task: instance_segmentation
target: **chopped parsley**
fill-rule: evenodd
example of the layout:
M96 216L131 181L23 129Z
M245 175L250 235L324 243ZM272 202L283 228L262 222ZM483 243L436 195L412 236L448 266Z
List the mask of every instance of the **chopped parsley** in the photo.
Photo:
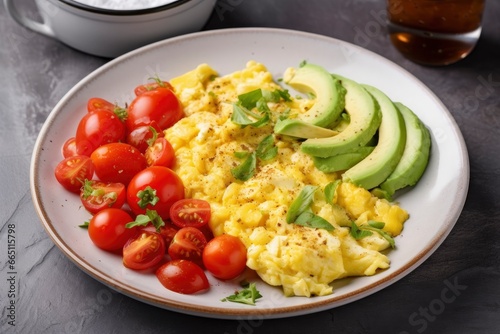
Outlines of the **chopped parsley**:
M262 296L255 286L257 285L253 282L243 286L243 289L237 291L236 290L234 294L222 299L223 302L227 301L245 304L254 306L257 299L261 298Z

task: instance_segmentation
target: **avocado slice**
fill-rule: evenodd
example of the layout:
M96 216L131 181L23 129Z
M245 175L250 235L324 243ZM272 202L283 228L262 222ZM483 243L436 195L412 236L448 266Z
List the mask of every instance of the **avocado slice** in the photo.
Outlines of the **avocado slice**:
M308 139L302 143L301 148L302 151L313 156L326 158L344 153L353 152L358 148L366 145L369 140L373 137L381 123L381 115L379 105L375 100L361 85L354 81L338 75L335 76L346 90L345 103L345 108L350 118L350 124L341 132L338 135L326 138L320 138Z
M397 189L398 190L408 186L413 186L419 181L425 170L428 164L431 145L431 138L428 130L420 119L407 107L399 102L395 104L403 117L405 123L407 135L406 145L402 156L396 168L380 186L381 189L386 192L390 199Z
M353 152L343 153L335 156L323 158L319 157L313 157L313 161L316 168L325 173L329 173L346 170L352 167L362 160L372 152L374 148L373 146L364 146L359 148Z
M318 126L295 119L287 119L283 120L279 120L276 124L273 131L277 134L285 135L298 138L321 138L334 136L338 134L338 132L330 129Z
M398 164L403 154L406 143L406 129L404 120L398 109L390 99L383 92L376 88L368 85L362 85L379 103L382 116L382 121L379 128L379 136L378 143L374 150L363 160L348 170L343 175L343 181L353 183L366 189L371 189L376 187L386 180L388 176L392 173Z
M329 72L320 66L312 64L306 64L298 68L289 68L285 71L283 81L297 91L315 96L315 101L313 106L306 112L299 115L298 119L290 122L291 124L295 122L300 123L304 122L310 124L320 127L328 128L335 122L344 108L345 104L344 99L345 91L339 81L332 77Z

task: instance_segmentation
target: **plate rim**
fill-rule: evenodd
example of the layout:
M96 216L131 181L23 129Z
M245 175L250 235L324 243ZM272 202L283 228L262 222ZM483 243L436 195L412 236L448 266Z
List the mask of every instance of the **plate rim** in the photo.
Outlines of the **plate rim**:
M44 123L35 142L30 164L30 189L33 203L39 218L46 231L56 246L74 263L84 272L98 281L115 290L134 299L162 308L193 315L213 318L230 319L240 316L260 316L264 318L283 318L291 316L313 313L341 306L356 301L379 291L401 279L414 270L434 253L445 240L455 225L462 211L466 201L470 178L470 167L466 144L462 134L455 120L449 110L435 94L415 76L394 62L372 51L346 41L323 35L290 29L274 28L229 28L223 29L203 31L170 38L150 44L127 53L114 59L92 71L71 88L58 102L51 111ZM444 223L427 247L414 256L400 268L395 271L388 276L341 296L334 296L330 295L327 299L319 297L317 301L309 304L278 307L270 309L236 308L232 309L202 306L168 299L173 303L166 305L163 298L156 298L152 295L120 281L100 271L71 249L59 235L52 224L41 199L40 188L37 184L37 172L40 162L38 158L43 140L47 137L49 129L59 113L77 91L107 71L122 63L168 44L174 44L178 42L201 38L206 35L214 35L241 34L254 33L281 34L300 36L313 39L320 39L329 43L344 43L391 65L396 67L403 73L411 78L434 99L434 102L440 104L447 120L453 128L457 143L460 149L462 162L459 183L459 189L463 190L457 196L453 206L452 215L448 214Z

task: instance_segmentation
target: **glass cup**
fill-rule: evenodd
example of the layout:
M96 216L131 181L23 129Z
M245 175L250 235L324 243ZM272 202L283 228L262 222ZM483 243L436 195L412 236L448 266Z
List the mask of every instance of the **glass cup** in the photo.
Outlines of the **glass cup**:
M474 48L481 34L481 23L485 0L387 0L388 19L388 26L391 42L405 57L415 62L427 65L448 65L465 58Z

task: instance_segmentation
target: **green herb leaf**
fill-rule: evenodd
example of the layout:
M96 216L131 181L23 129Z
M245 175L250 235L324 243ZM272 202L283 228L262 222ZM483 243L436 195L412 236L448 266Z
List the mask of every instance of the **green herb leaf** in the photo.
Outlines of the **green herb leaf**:
M257 106L257 102L263 98L263 94L261 89L258 89L242 94L238 96L238 100L242 106L250 110L256 107Z
M78 225L79 227L84 228L88 228L89 226L89 221L86 221L82 224Z
M352 221L351 226L350 234L357 240L361 239L365 237L373 234L373 232L377 233L386 240L390 244L391 248L395 248L395 242L392 236L391 236L386 232L382 230L386 223L373 221L368 221L368 225L363 224L363 225L358 226Z
M361 229L357 226L355 222L351 222L350 234L354 239L359 240L365 237L372 235L372 232L370 231L365 230Z
M272 134L264 138L259 144L256 150L257 157L262 160L264 161L273 159L277 154L278 150L276 146L274 144L274 138Z
M326 186L324 190L325 196L327 203L332 204L334 204L333 201L335 194L339 184L340 184L340 180L336 180L336 181L330 183Z
M150 223L154 226L157 232L159 232L161 227L165 225L164 221L163 220L158 214L156 210L152 210L146 209L146 214L140 214L136 216L136 220L132 222L127 223L125 226L127 228L132 228L136 226L146 226Z
M292 202L290 207L287 213L286 219L287 223L293 223L299 215L300 215L308 209L312 203L313 199L317 186L306 185L296 199Z
M257 299L262 298L262 296L258 290L256 288L256 284L254 283L249 283L248 286L239 291L235 291L235 294L234 294L222 299L223 302L227 301L240 303L254 306L256 302Z
M246 181L251 178L254 174L256 167L257 160L256 156L256 152L251 152L253 153L248 154L247 158L237 167L232 169L231 170L232 175L237 179L242 181Z
M319 228L324 229L328 231L332 231L334 230L334 226L329 223L328 221L321 217L311 212L307 211L302 213L297 217L293 223L299 225L312 228Z

